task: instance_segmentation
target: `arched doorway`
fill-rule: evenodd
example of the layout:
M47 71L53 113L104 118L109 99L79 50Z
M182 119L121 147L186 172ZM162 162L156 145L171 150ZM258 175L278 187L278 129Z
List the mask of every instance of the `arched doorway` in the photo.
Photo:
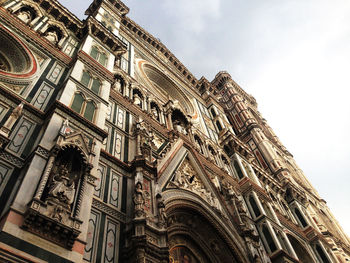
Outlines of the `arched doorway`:
M184 207L178 207L167 212L168 216L169 259L169 262L176 263L226 263L224 262L230 263L241 262L230 244L213 223L203 214L193 209Z
M294 237L291 235L287 234L287 236L294 250L298 257L300 263L313 263L315 262L311 255L309 254L307 249Z

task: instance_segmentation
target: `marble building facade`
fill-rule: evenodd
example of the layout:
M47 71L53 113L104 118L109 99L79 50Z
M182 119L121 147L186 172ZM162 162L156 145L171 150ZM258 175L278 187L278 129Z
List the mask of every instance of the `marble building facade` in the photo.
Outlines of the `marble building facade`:
M350 261L350 240L317 192L258 110L257 101L238 85L226 71L219 72L211 82L204 77L198 79L157 39L128 17L129 8L119 0L94 0L86 12L87 17L83 22L56 0L0 0L0 262L136 262L140 263L171 262L265 262L342 263Z

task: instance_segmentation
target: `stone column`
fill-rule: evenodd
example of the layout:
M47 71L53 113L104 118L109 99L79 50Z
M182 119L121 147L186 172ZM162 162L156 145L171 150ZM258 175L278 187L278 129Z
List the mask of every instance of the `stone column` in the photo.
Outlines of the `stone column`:
M34 198L38 200L40 200L43 192L47 183L48 179L50 174L56 157L56 153L51 153L50 157L49 158L43 174L36 192Z

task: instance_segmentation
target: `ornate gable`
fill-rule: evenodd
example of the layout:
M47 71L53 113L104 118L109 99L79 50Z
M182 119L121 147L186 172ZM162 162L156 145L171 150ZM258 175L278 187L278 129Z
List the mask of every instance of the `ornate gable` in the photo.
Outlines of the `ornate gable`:
M196 165L192 163L189 157L187 155L182 161L178 167L174 172L165 188L165 192L168 189L179 189L188 191L204 200L208 204L213 208L223 214L223 208L215 191L210 183L199 170L195 168ZM214 176L212 183L213 183L215 187L220 188L220 182Z

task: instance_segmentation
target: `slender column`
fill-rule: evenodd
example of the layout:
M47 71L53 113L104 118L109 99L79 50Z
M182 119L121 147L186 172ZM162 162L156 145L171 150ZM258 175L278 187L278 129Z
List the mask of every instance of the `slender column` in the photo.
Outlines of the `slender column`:
M87 171L82 178L81 186L78 197L76 205L76 210L75 208L74 215L75 217L79 217L80 214L82 201L84 197L84 195L86 184L86 178L89 174L89 171Z
M49 159L46 166L42 177L34 198L38 200L40 200L41 197L47 182L51 171L53 166L56 155L52 154L49 158Z

